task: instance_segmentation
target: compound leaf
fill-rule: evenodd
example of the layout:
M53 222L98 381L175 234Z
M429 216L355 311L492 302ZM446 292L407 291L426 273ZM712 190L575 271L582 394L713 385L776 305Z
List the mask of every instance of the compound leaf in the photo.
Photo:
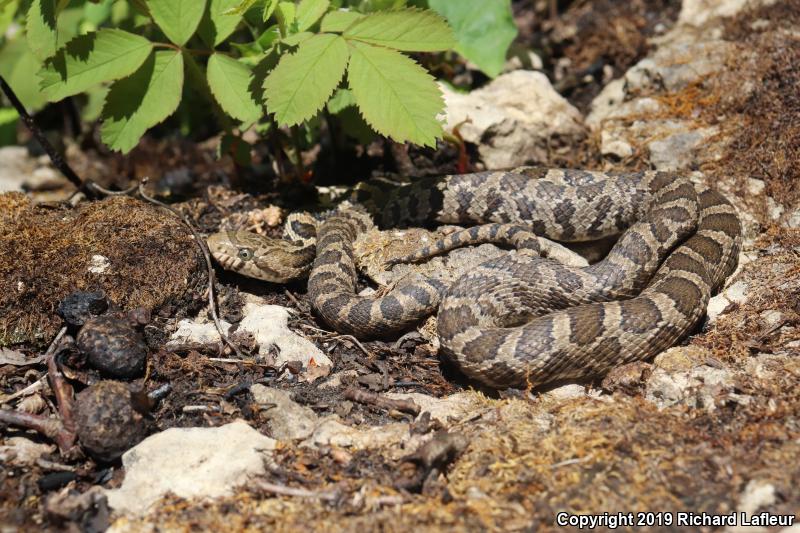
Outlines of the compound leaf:
M135 73L114 83L109 92L102 114L104 121L101 132L102 141L111 148L126 153L136 146L141 136L150 128L163 121L176 110L182 94L184 74L182 56L180 52L171 50L153 52Z
M207 67L207 77L210 88L215 98L225 112L237 119L246 123L256 122L263 114L261 107L251 96L248 88L253 71L244 64L225 55L215 53L209 59Z
M158 26L173 43L182 47L196 31L205 11L206 0L145 0L151 15Z
M348 28L343 34L345 38L404 51L440 51L450 49L456 44L453 32L442 17L432 11L426 10L405 9L396 11L376 12L363 17Z
M282 125L294 125L312 117L325 104L341 80L347 65L348 53L347 43L339 35L319 34L301 43L296 53L282 57L280 61L264 82L265 96L268 110L275 115L275 119Z
M29 47L38 60L43 61L54 55L57 49L56 0L33 0L27 13L26 26L26 34Z
M296 15L297 25L297 30L300 32L304 31L311 27L327 10L330 4L329 0L301 0L297 7Z
M152 49L152 43L143 37L117 29L103 29L99 31L79 36L73 39L53 57L47 61L39 74L42 81L40 87L47 98L51 101L57 101L69 96L80 93L93 86L104 82L119 79L132 73L145 61Z
M242 19L242 13L235 13L241 0L209 0L209 5L200 23L198 30L199 34L205 43L213 47L218 45L230 36L235 30Z
M465 57L473 62L483 71L491 77L497 76L503 69L508 48L518 33L513 18L510 0L462 0L455 2L448 0L429 0L430 7L448 20L455 32L458 42L456 50Z
M343 32L348 28L356 21L363 18L363 14L352 11L336 10L329 13L324 17L321 23L321 31L326 32Z
M399 142L409 141L419 144L434 147L437 139L442 136L442 125L435 117L445 109L442 95L432 76L415 62L397 51L352 41L348 75L348 82L363 117L374 130Z

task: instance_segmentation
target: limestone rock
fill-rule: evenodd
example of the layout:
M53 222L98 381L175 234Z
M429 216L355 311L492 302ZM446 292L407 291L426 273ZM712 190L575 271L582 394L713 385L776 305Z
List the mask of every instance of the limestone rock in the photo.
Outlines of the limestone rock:
M554 140L558 139L566 145L575 145L586 133L580 112L555 91L546 76L540 72L517 70L500 76L484 87L467 94L459 94L443 86L446 108L446 127L449 131L458 126L461 135L465 141L476 144L483 160L488 168L507 168L526 164L541 163L547 160L548 147L552 148Z
M121 488L106 491L110 506L119 513L138 515L144 514L150 506L169 492L185 499L213 498L233 494L233 489L244 484L252 477L265 472L265 458L275 446L275 441L259 433L243 421L239 420L216 428L173 428L151 436L124 454L122 459L125 470L125 478Z
M269 364L278 366L291 361L300 361L306 370L313 369L309 374L311 380L327 375L332 365L331 359L310 341L297 334L288 328L289 309L280 306L264 304L260 298L247 294L247 301L243 310L244 317L239 324L239 329L251 333L259 347L259 355ZM171 336L168 346L192 343L204 344L220 342L220 338L213 323L199 318L194 320L184 319L178 323L178 328ZM221 320L223 329L230 329L231 324Z
M772 5L777 0L683 0L678 22L684 24L699 26L719 17L730 17L734 16L743 9L754 7L758 5Z
M272 438L279 440L289 440L304 439L310 436L313 432L318 420L316 413L311 409L294 402L287 391L268 387L256 383L250 389L256 402L269 407L262 411L262 415L269 419Z

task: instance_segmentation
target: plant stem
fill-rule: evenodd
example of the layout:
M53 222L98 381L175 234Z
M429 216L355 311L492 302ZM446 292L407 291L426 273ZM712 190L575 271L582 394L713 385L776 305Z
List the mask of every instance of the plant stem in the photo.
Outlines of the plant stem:
M3 77L0 75L0 88L21 117L24 123L50 158L53 164L74 186L80 190L85 190L86 188L84 183L62 156L52 145L46 137L44 133L36 124L33 118L27 111L22 103Z

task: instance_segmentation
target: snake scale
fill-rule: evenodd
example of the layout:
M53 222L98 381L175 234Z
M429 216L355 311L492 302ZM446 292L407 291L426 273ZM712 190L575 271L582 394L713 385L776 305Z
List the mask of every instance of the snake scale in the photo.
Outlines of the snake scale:
M297 216L287 220L287 233L297 240L273 240L245 232L221 232L208 238L211 252L224 268L278 283L309 275L308 294L313 310L335 330L362 338L383 337L407 328L438 309L437 326L441 354L474 379L494 388L519 387L601 376L615 366L652 357L689 334L702 318L710 296L735 269L740 243L741 225L731 204L717 192L671 173L660 172L616 173L525 167L518 169L421 179L392 191L375 214L382 227L437 223L473 225L394 263L420 260L465 244L500 242L518 248L468 271L449 287L421 276L407 280L380 297L356 295L357 272L353 257L353 243L358 234L372 228L372 218L358 209L340 209L317 226ZM568 243L582 243L619 236L606 258L587 266L570 266L555 260L559 247L547 239Z

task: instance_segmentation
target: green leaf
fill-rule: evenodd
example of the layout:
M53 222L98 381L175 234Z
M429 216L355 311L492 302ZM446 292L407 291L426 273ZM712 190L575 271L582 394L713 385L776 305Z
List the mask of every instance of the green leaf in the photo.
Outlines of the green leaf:
M328 9L330 3L329 0L301 0L297 7L296 15L297 25L297 30L301 32L305 31L318 21Z
M27 13L26 30L28 45L35 56L42 61L54 55L57 49L56 12L56 4L55 0L33 0Z
M209 5L199 25L198 32L204 42L213 48L217 46L231 35L236 29L242 19L242 13L228 13L236 9L240 2L239 0L209 0Z
M266 0L264 7L263 14L263 20L264 22L268 21L275 11L278 4L278 0Z
M360 19L365 15L352 11L337 10L329 13L324 17L321 23L321 31L326 32L342 32L349 28L354 22Z
M438 51L450 49L456 44L453 32L444 20L438 14L427 10L406 9L398 11L380 12L367 15L356 22L344 32L343 36L349 40L355 40L405 51Z
M163 121L176 110L180 100L183 87L183 60L180 52L171 50L154 52L134 74L114 83L109 92L102 114L104 121L101 132L101 138L110 148L126 153L136 146L141 136L150 128Z
M288 46L296 46L309 39L315 35L310 32L298 32L290 35L281 41Z
M225 112L244 123L253 123L262 117L263 113L260 105L252 99L248 89L252 70L242 63L222 54L215 53L210 57L207 67L207 75L209 86L215 98Z
M0 5L0 36L5 35L6 31L13 20L19 6L19 0L6 0L4 4Z
M152 49L152 43L143 37L120 30L112 29L104 29L95 33L91 33L74 38L52 58L48 61L40 73L42 90L49 101L57 101L71 95L79 93L96 84L121 78L134 72L145 60Z
M458 42L456 50L465 57L476 64L483 72L492 77L497 76L502 70L505 63L508 48L518 33L513 18L510 0L462 0L455 2L448 0L429 0L430 7L447 19L454 29Z
M30 50L24 35L18 35L14 38L7 41L0 49L0 73L15 92L25 107L30 110L37 110L44 106L46 100L38 87L39 81L36 75L42 65Z
M237 1L235 6L228 9L229 10L223 14L230 15L242 15L251 7L256 3L256 0L240 0L242 1Z
M399 142L409 141L419 144L434 147L437 139L442 136L442 126L436 117L444 110L444 102L441 93L432 76L412 60L397 51L357 42L350 42L351 56L348 73L348 81L362 115L374 130Z
M297 124L311 117L322 108L340 82L346 68L348 56L348 45L339 35L319 34L301 44L296 53L283 56L277 66L266 79L264 85L267 106L269 111L274 114L277 122L283 125L292 125Z
M276 18L277 18L281 34L285 36L296 31L296 6L293 2L281 1L277 5L275 12Z
M396 10L405 7L407 3L406 0L361 0L358 4L358 10L363 13L370 13L380 11ZM426 0L414 0L411 4L423 7L425 4Z
M110 18L113 4L113 0L103 0L100 2L89 2L84 5L84 24L91 28L86 31L94 31L107 20Z
M336 114L348 107L355 106L356 104L355 98L351 90L340 88L334 94L328 102L326 107L330 113Z
M146 0L146 3L155 22L168 38L176 45L183 46L196 31L205 10L206 0Z
M109 91L109 87L100 85L86 90L87 101L81 110L81 119L86 122L94 122L100 118L107 95Z
M0 107L0 147L17 144L17 125L19 117L17 111L13 108L4 108Z

